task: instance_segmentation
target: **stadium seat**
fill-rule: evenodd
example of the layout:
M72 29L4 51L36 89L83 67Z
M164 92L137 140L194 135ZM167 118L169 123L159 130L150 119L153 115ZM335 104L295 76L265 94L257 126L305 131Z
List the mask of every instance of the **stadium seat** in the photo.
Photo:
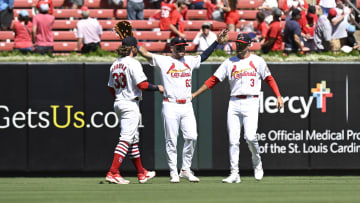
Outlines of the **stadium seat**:
M360 0L356 0L356 7L360 9Z
M14 0L14 8L30 8L38 2L38 0ZM53 1L53 6L55 7L59 7L63 6L65 0L53 0L52 3Z
M63 41L67 40L72 41L76 40L76 33L71 31L53 31L53 37L55 41Z
M188 10L188 18L191 19L198 19L205 20L206 18L207 11L205 9L199 10L190 10L192 9ZM127 17L127 13L126 9L118 9L116 12L116 18L121 19L126 19ZM144 9L144 19L148 19L151 15L161 11L158 9Z
M237 8L244 9L251 8L255 9L262 5L263 1L264 0L238 0Z
M13 42L8 42L10 43L6 42L0 42L0 51L12 51L13 49Z
M193 9L189 9L187 13L189 19L197 19L206 20L207 14L207 10L204 9L200 10Z
M0 39L1 41L12 40L14 39L14 32L12 31L0 31Z
M60 52L64 52L75 51L77 50L77 42L54 42L54 51Z
M84 5L89 7L90 8L100 8L100 6L101 0L84 0Z
M81 18L81 10L79 9L57 9L54 11L54 15L56 19L61 18L71 18L69 17ZM113 9L90 9L90 17L95 18L110 18L114 17L114 13Z
M53 29L71 29L75 28L78 21L76 20L55 20L53 27Z
M65 1L66 0L52 0L54 8L58 7L62 7L64 5Z
M256 15L258 11L259 13L259 10L238 10L240 17L240 19L252 19L250 20L256 19Z
M150 30L155 28L159 28L159 21L155 21L139 20L133 20L129 21L134 29L145 29Z
M14 8L30 8L34 5L35 5L37 1L36 0L32 1L34 0L14 0Z

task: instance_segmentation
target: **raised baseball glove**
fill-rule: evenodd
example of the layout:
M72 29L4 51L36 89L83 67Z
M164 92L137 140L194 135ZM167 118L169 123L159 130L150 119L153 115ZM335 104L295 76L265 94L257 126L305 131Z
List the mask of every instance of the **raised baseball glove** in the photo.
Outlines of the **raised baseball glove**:
M115 26L115 28L114 26L115 31L119 37L120 39L121 40L122 40L127 37L132 36L133 36L132 26L131 26L130 22L126 21L119 21Z
M220 44L224 44L228 42L228 31L229 30L225 29L223 30L218 34L217 39L218 43Z

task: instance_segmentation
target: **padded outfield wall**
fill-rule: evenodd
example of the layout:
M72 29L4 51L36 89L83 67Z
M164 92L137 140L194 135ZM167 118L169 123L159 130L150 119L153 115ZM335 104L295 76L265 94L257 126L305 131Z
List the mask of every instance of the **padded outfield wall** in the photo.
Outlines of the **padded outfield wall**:
M17 172L106 172L111 165L113 151L118 141L119 133L118 120L113 111L112 97L108 91L107 85L110 63L0 63L0 171ZM360 109L359 105L360 95L360 63L269 63L269 68L277 81L286 105L280 112L275 107L276 99L268 86L264 82L260 99L260 112L258 134L260 142L264 169L282 170L291 169L297 170L326 169L360 169ZM226 80L197 98L193 102L199 133L197 148L193 163L194 170L227 170L229 166L228 143L226 128L226 116L229 97L229 87ZM142 117L141 140L140 146L144 166L150 169L167 170L161 111L162 96L158 93L145 92L141 104ZM193 73L192 86L195 91L220 65L207 63ZM240 169L251 169L250 153L242 136L241 141ZM149 64L144 64L144 70L150 82L160 83L160 76ZM135 170L131 163L122 165L122 170ZM179 151L184 140L179 136Z

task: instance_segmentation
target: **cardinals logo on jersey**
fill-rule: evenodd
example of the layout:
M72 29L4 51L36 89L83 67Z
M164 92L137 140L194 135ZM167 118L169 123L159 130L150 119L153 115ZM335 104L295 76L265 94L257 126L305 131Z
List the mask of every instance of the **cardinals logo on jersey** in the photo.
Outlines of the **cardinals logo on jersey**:
M241 77L248 76L256 76L256 73L256 69L254 65L251 60L250 64L250 68L240 69L241 70L237 70L236 71L237 67L238 66L234 65L231 72L231 76L235 79L240 79ZM255 71L251 71L254 70L255 70Z
M188 73L184 72L192 69L184 62L183 61L183 65L186 67L181 69L176 69L175 64L176 63L172 63L172 64L167 72L167 74L171 74L171 77L177 78L182 77L191 77L191 71Z

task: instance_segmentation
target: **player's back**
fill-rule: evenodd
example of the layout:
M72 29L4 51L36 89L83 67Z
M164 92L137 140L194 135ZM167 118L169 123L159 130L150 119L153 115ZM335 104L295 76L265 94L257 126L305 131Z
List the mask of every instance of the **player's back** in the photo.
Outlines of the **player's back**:
M115 88L116 101L123 100L132 100L138 97L142 97L142 92L136 85L141 82L147 80L146 76L143 72L141 64L136 60L131 57L127 56L119 59L113 63L110 69L109 86Z

